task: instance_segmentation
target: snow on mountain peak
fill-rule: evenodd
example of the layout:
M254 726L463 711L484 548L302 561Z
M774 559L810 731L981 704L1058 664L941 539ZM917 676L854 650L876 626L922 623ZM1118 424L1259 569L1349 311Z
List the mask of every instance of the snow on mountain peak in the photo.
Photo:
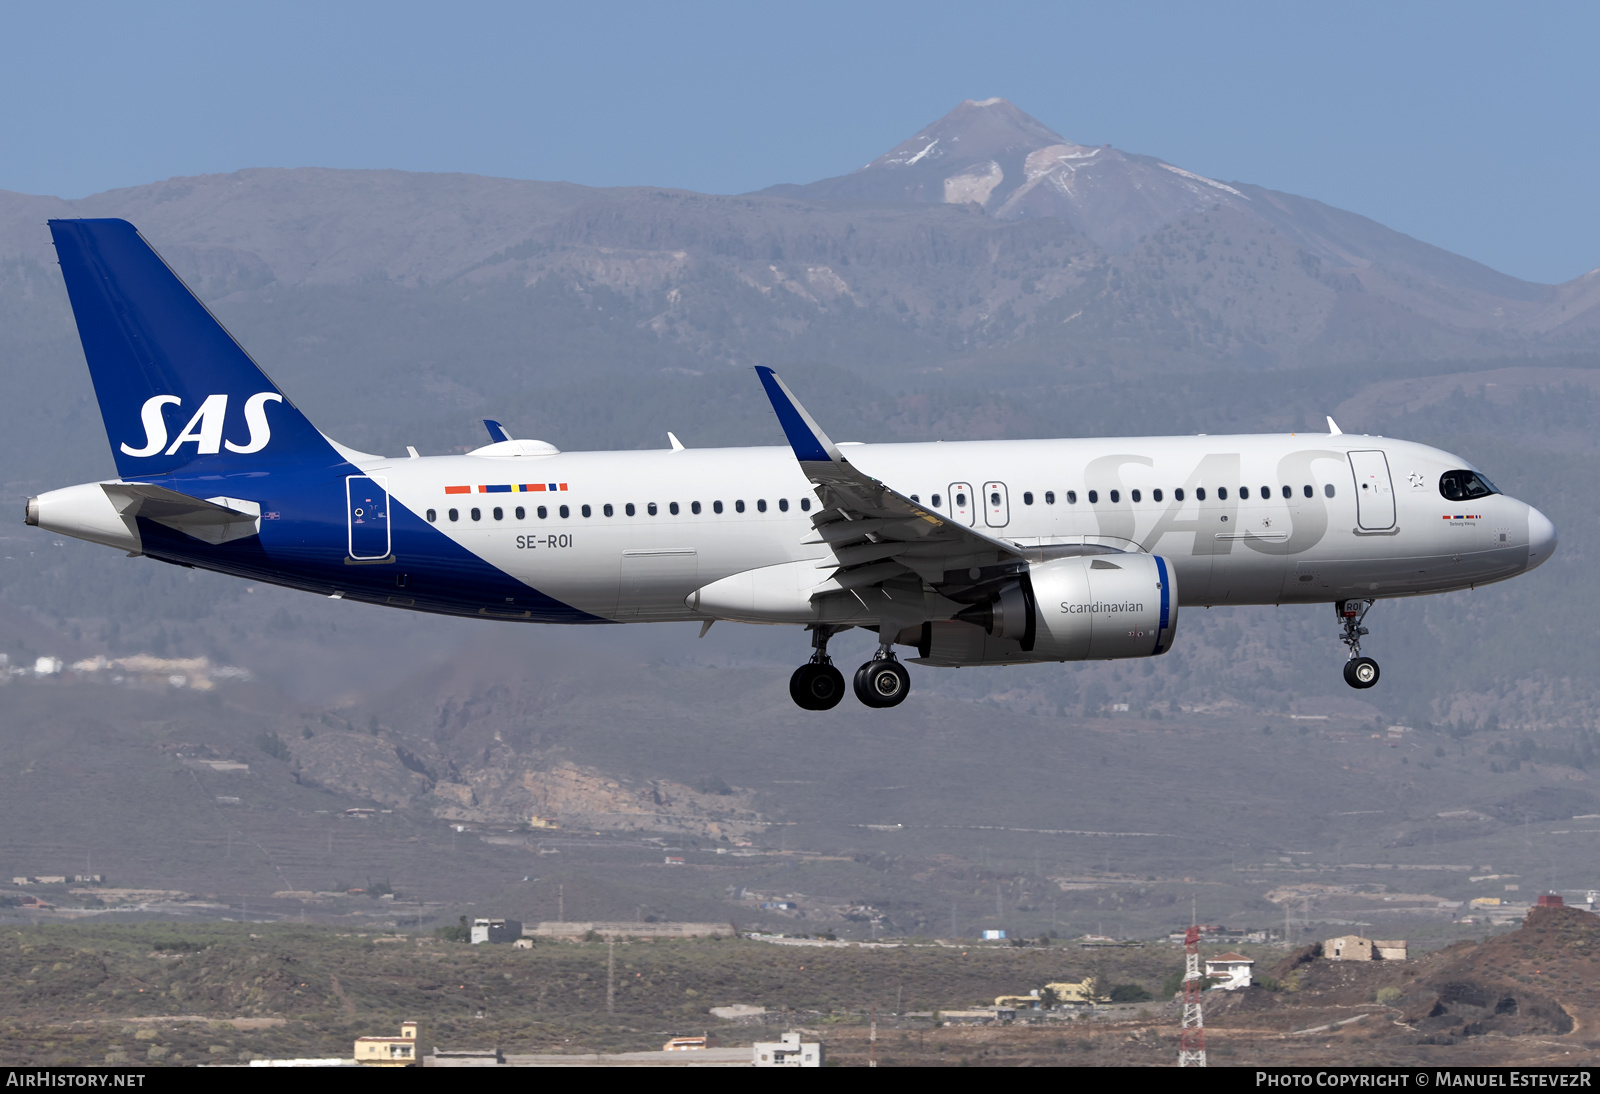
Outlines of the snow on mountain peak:
M852 174L796 188L818 199L899 203L942 203L976 206L998 220L1060 218L1110 251L1123 251L1152 230L1220 204L1249 209L1254 203L1236 188L1149 157L1126 153L1105 145L1090 147L1070 141L1001 97L967 101Z

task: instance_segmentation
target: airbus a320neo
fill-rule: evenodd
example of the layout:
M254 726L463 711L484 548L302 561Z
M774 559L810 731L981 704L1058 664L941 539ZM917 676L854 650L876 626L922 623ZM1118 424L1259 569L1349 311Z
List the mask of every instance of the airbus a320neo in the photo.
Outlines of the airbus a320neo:
M757 369L790 447L684 449L565 453L487 422L491 443L463 455L387 457L350 450L314 428L127 221L82 219L49 223L116 464L117 478L50 491L27 501L26 523L144 556L330 596L412 610L542 624L728 620L806 627L814 653L791 678L792 699L811 711L835 707L846 689L827 652L830 636L854 626L877 632L878 653L854 674L854 692L867 706L892 707L907 697L911 680L895 647L914 647L913 663L937 667L1157 656L1172 648L1181 605L1333 603L1352 687L1372 687L1380 668L1359 650L1368 608L1379 599L1462 589L1512 577L1544 563L1557 544L1553 523L1529 505L1504 495L1466 459L1417 443L1331 433L848 445L833 443L771 369Z

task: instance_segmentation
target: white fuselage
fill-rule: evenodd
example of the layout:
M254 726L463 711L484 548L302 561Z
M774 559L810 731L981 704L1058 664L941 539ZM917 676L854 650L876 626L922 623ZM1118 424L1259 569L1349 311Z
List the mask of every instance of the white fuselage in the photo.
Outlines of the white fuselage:
M850 463L893 489L991 535L1028 548L1085 543L1162 555L1176 567L1181 604L1191 605L1317 602L1433 593L1505 579L1542 563L1555 545L1551 522L1523 502L1497 493L1468 502L1447 500L1439 491L1442 473L1471 465L1437 448L1380 437L1288 434L855 445L841 446ZM684 602L696 589L746 570L814 560L819 584L836 565L810 523L818 501L789 448L573 452L544 456L456 456L358 462L392 497L465 549L534 589L596 617L620 621L705 619ZM536 479L555 490L488 492L488 487L526 487Z

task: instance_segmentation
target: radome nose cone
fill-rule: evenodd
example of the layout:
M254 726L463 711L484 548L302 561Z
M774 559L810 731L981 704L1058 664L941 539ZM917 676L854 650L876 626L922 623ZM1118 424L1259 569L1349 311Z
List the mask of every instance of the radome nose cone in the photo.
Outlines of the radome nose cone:
M1538 510L1530 507L1528 515L1529 539L1527 569L1531 570L1542 564L1553 554L1558 542L1557 532L1552 522Z

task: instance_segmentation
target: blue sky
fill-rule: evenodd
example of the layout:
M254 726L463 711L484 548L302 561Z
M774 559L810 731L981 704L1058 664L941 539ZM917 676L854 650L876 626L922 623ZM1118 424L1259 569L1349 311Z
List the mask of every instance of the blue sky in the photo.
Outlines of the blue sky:
M1600 4L1457 4L817 3L793 4L218 3L102 4L0 1L0 189L71 197L182 175L258 166L321 166L467 172L601 185L648 184L729 193L841 174L865 163L965 99L1004 96L1072 140L1146 153L1223 180L1244 180L1322 199L1520 277L1560 282L1600 265L1600 221L1594 200L1600 155L1595 43L1600 40Z

